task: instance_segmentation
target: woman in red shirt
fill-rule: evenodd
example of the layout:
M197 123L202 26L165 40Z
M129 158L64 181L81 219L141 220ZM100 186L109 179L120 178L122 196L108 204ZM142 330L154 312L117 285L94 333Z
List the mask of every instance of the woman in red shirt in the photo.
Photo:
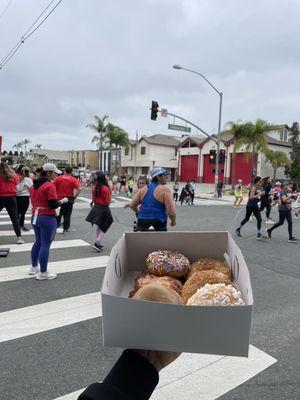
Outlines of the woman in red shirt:
M109 228L113 221L109 205L111 201L111 192L107 180L105 176L102 172L97 172L96 177L96 181L92 188L92 201L93 207L86 219L86 221L92 224L97 226L96 235L96 241L92 247L99 252L103 252L103 246L101 243L105 234Z
M4 208L6 209L12 222L16 236L18 237L17 244L23 244L24 242L21 236L21 232L20 225L17 208L16 192L16 188L19 182L16 174L15 173L6 162L1 161L0 166L0 211Z
M61 173L54 164L46 163L40 173L40 178L34 180L33 185L30 189L30 194L32 206L32 224L35 234L35 242L32 247L31 254L32 266L29 272L30 275L36 275L36 279L41 280L51 280L57 277L56 273L51 273L47 270L50 248L51 244L55 237L57 225L55 209L69 200L66 197L58 201L56 188L52 181ZM40 270L39 272L38 264L40 264Z

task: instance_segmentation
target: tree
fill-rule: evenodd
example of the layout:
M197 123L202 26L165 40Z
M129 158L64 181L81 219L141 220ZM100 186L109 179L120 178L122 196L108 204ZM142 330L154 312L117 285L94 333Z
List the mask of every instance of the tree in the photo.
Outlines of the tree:
M38 149L42 149L42 144L38 144L34 145L35 148Z
M93 137L92 140L92 144L96 143L97 146L100 151L100 164L102 167L102 155L103 145L105 140L105 136L107 129L107 125L105 122L109 117L105 114L102 119L98 116L94 116L95 122L95 124L89 124L85 127L87 127L98 133L98 134Z
M298 122L294 122L292 126L289 134L290 138L290 142L292 147L291 156L291 161L290 166L286 167L286 172L293 181L297 186L299 189L300 185L300 137L299 124Z
M278 168L285 167L290 165L290 161L286 153L279 151L268 150L265 155L266 157L266 161L270 163L272 165L273 171L273 178L275 181L276 177L276 173Z
M128 148L129 144L129 137L127 132L126 132L121 128L117 126L110 123L107 126L106 134L105 136L109 144L110 149L111 148L116 148L124 147Z
M14 146L12 147L17 149L17 153L19 149L22 148L22 144L23 146L22 142L18 142L20 143L15 143L17 144L13 145Z
M28 144L32 142L27 139L24 139L22 143L24 146L24 151L25 149L24 154L26 158L26 156L27 150L26 152L27 146Z

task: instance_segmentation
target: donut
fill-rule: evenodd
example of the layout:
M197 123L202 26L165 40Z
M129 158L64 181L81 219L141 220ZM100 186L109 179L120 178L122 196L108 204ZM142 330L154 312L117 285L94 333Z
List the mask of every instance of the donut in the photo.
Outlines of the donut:
M181 305L185 305L184 301L179 294L175 291L163 285L153 282L155 283L150 283L142 287L134 294L133 299L141 300L145 300L165 303Z
M190 297L200 288L207 284L207 283L212 284L217 284L222 283L227 285L231 284L230 279L224 273L213 270L204 270L202 271L197 271L192 274L188 279L184 285L182 291L182 297L186 303Z
M173 290L175 290L180 296L183 284L177 279L170 276L157 276L150 274L146 272L144 272L137 276L135 280L134 290L136 291L142 287L143 286L150 283L156 282L166 286Z
M229 279L231 279L231 273L230 268L229 268L221 261L216 259L210 258L203 258L194 262L191 266L191 270L189 273L188 277L192 275L195 271L208 270L213 270L221 272L228 276Z
M238 306L245 305L240 292L234 286L222 284L207 284L201 288L197 290L195 294L189 298L187 302L187 306Z
M169 276L177 278L185 277L190 270L190 264L188 259L183 255L179 253L166 250L159 250L149 254L146 260L147 271L151 274L158 276Z

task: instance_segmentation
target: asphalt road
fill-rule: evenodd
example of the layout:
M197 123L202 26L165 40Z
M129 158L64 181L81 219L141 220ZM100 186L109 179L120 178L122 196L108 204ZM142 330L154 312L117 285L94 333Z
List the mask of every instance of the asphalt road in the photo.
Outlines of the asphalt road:
M277 362L240 386L219 398L223 400L232 399L291 400L300 399L300 363L299 359L300 341L299 323L300 319L300 244L289 244L286 225L274 232L272 240L256 241L255 223L249 222L242 231L243 237L236 240L244 255L250 271L255 302L251 340L252 345L274 357ZM93 318L86 320L0 342L0 400L12 399L17 400L53 400L84 387L93 382L102 380L119 354L119 349L106 348L102 347L101 318ZM61 274L54 282L38 282L33 279L13 279L9 281L0 281L0 322L5 320L5 312L20 310L20 320L24 309L37 305L42 308L47 306L48 302L57 301L98 292L104 275L104 268L89 268ZM206 205L176 207L178 226L169 229L186 231L203 230L228 230L233 232L238 222L243 218L244 209L234 209L229 205ZM112 209L114 222L104 241L105 247L101 256L93 251L91 247L84 246L51 250L50 262L92 257L98 258L109 254L111 248L125 230L132 230L134 215L130 210L122 208L124 203L119 198ZM67 235L57 234L56 240L60 241L80 239L90 244L94 243L94 230L83 220L88 213L87 203L81 202L79 207L74 210L72 222L72 231ZM29 252L11 253L8 258L0 258L0 268L19 267L30 263ZM1 232L12 228L0 225L0 232L0 244L10 244L15 242L14 236L4 236ZM294 221L294 235L300 238L300 221ZM32 242L33 236L24 236L26 242ZM272 210L272 217L276 220L277 210Z

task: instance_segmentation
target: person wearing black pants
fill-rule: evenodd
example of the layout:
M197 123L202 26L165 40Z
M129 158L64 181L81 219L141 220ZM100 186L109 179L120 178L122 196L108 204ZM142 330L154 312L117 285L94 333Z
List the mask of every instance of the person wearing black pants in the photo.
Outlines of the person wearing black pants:
M254 183L249 193L249 198L246 207L246 215L242 222L241 221L240 225L236 230L236 232L237 236L241 237L241 230L242 226L246 224L249 220L252 213L255 217L257 221L257 239L259 240L263 238L263 236L261 233L261 225L262 221L260 211L258 205L259 197L265 192L260 192L257 188L261 181L261 177L257 177L254 179Z
M279 221L266 231L268 235L268 236L271 240L272 235L272 231L276 229L280 226L283 225L285 220L287 220L288 226L288 230L289 238L288 242L292 243L296 243L299 241L293 235L292 213L291 206L292 199L290 195L289 187L289 183L285 183L283 187L283 189L280 193L280 197L281 203L278 208L279 214Z
M263 189L264 193L261 197L261 202L260 209L261 213L265 208L266 210L266 224L271 224L275 223L271 220L270 216L271 210L271 202L270 195L272 188L271 180L270 177L267 177L263 179Z
M61 205L59 214L57 217L57 224L59 227L61 223L61 219L63 216L63 231L65 232L69 231L71 220L71 215L73 210L74 198L69 197L69 202Z
M29 193L30 188L33 184L33 182L31 178L30 177L30 169L26 166L21 169L20 173L19 182L17 186L17 190L16 195L18 210L18 215L20 223L21 230L25 231L29 231L29 227L24 226L25 216L29 206L30 202L30 191Z
M26 213L29 207L30 201L30 197L28 196L18 196L16 197L17 203L18 216L19 220L21 229L25 231L26 231L30 230L24 226L25 218Z

